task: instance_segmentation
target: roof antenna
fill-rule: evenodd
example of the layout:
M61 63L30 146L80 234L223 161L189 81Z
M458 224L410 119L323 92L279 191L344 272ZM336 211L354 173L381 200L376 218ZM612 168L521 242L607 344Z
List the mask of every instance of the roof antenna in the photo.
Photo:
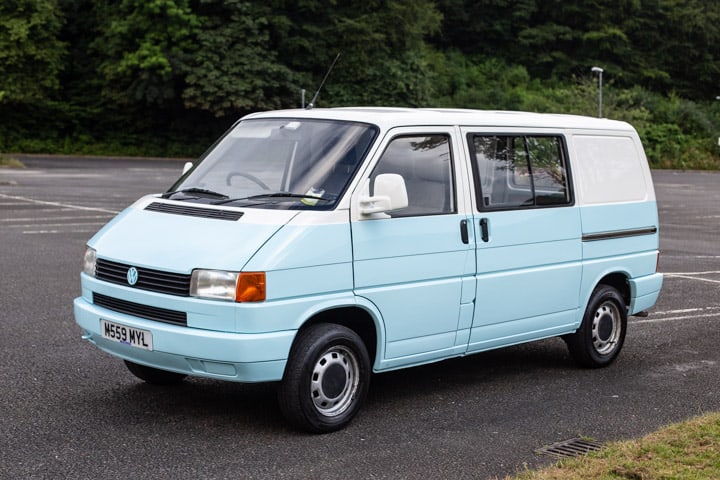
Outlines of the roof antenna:
M335 65L340 57L340 53L338 53L335 58L325 75L318 89L315 93L312 99L305 108L309 110L313 108L319 94L324 84Z

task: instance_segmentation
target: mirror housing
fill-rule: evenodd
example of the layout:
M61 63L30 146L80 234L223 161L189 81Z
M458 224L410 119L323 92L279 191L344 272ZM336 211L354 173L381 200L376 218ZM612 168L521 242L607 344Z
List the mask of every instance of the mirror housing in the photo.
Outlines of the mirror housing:
M369 215L401 209L408 206L408 199L407 192L404 180L402 176L398 174L379 174L374 181L374 196L364 195L359 198L360 213L363 215Z
M185 163L183 167L182 172L183 175L189 171L193 166L193 162L191 162L189 161Z

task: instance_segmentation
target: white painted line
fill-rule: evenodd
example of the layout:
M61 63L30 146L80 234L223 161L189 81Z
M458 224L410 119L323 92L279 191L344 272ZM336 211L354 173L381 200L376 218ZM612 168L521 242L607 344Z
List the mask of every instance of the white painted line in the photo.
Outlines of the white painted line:
M93 207L88 207L68 204L64 204L59 202L55 202L43 201L29 198L25 197L15 196L0 194L0 198L25 201L29 203L37 204L42 205L48 205L60 207L65 208L69 208L74 210L91 211L97 211L115 214L119 213L119 211L105 209Z
M684 309L667 311L657 312L653 312L653 315L673 315L682 313L686 313L703 311L705 309L703 308L694 308L690 309Z
M632 325L644 324L659 323L671 321L684 320L691 320L703 318L711 318L715 317L720 319L720 312L715 313L701 314L689 316L683 316L660 318L654 318L642 320L635 320L631 321ZM651 315L655 315L652 312Z
M105 225L105 222L83 222L77 223L32 223L16 225L10 225L9 227L23 228L40 227L70 227L83 226L87 227L96 226L100 226Z
M684 313L699 312L719 310L720 312L720 306L710 306L706 307L701 307L695 308L674 310L660 311L655 311L651 313L654 315L675 315Z
M693 280L697 281L701 281L705 282L712 283L720 284L720 280L714 280L703 278L699 278L687 275L672 275L672 277L677 278L681 278Z
M21 233L26 235L43 234L56 234L63 233L61 234L74 233L96 233L97 229L86 230L80 229L73 229L71 230L44 230L28 231L24 231Z
M684 276L701 275L720 274L720 271L707 271L703 272L672 272L664 273L665 276L673 277L674 276Z
M720 255L670 255L662 254L661 252L661 257L664 258L678 258L685 259L689 258L696 259L720 259Z
M53 217L40 217L34 218L30 217L20 218L12 218L0 219L0 222L35 222L63 220L73 220L96 219L105 219L112 218L108 215L90 215L88 216L76 216L68 217L70 216L61 217L63 216Z

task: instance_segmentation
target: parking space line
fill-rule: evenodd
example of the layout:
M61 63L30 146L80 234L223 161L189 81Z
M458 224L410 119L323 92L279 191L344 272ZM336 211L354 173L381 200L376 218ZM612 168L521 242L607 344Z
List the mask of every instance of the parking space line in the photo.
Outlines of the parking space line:
M0 219L0 222L5 222L9 223L14 222L33 222L35 223L43 221L71 220L96 219L106 219L111 218L110 215L89 215L87 216L69 216L47 217L38 217L12 218L8 218Z
M57 202L43 201L25 197L0 194L0 198L3 198L13 200L18 200L40 205L48 205L55 206L63 208L67 208L75 210L90 211L96 211L114 214L120 213L116 210L110 210L101 208L93 207L88 207Z
M700 277L696 277L688 275L684 275L673 274L669 275L665 275L668 277L675 278L681 278L698 281L702 281L704 282L720 284L720 280L716 280L708 279Z
M646 324L659 323L671 321L684 320L691 320L703 318L716 318L720 319L720 310L719 312L702 314L683 316L669 317L655 318L651 318L640 320L633 320L631 325ZM655 312L650 315L656 315L660 312Z
M98 229L94 228L92 229L83 229L61 230L42 230L28 231L24 231L21 233L25 235L44 234L56 234L61 233L65 234L70 233L96 233Z

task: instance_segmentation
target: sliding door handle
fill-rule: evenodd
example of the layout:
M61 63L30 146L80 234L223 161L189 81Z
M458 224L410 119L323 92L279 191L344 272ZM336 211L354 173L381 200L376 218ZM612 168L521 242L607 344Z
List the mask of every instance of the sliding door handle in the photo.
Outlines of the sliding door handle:
M489 240L489 231L488 226L489 222L487 218L481 218L479 224L480 224L481 232L481 238L483 242L488 242Z

